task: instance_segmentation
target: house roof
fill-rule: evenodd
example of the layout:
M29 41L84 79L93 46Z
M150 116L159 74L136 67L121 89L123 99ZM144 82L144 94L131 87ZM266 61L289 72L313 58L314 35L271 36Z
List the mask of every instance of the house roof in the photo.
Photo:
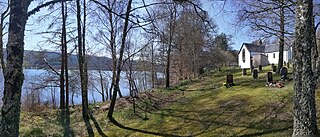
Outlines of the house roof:
M254 44L247 43L243 43L243 44L240 49L239 54L244 45L246 47L249 52L259 52L263 53L278 52L279 50L279 45L276 44L263 46ZM290 48L290 46L289 45L285 45L284 47L284 51L288 51Z
M242 45L246 46L247 50L251 52L264 52L265 47L263 46L256 45L254 44L245 43Z
M274 52L278 52L279 50L279 45L275 44L271 45L269 45L265 46L265 48L264 52L267 53ZM284 45L284 51L288 51L290 47L289 45Z

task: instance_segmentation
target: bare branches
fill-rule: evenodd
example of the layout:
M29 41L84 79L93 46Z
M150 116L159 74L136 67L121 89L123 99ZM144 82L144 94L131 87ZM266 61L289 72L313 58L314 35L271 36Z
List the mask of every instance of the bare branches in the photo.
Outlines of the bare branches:
M7 6L5 10L1 15L1 21L5 19L9 14L7 14L9 10L9 8L10 0L8 0ZM1 25L1 27L2 27L2 26Z
M124 15L126 14L120 14L114 11L105 5L100 2L96 0L91 0L91 1L104 8L106 11L116 15L117 16L123 19L126 19ZM151 33L153 32L144 27L148 25L149 24L146 24L140 25L144 22L138 22L138 21L136 22L129 18L128 17L128 21L131 23L144 30L146 32ZM131 16L135 16L132 14L128 15ZM131 9L130 12L132 11Z
M196 4L193 2L189 0L184 0L186 1L192 5L193 5L195 11L200 18L210 26L210 29L214 30L215 26L212 25L208 19L207 21L207 11L206 11L203 9L197 4ZM203 13L199 13L198 9L202 12ZM204 15L201 14L204 13ZM225 3L224 4L225 6Z
M43 59L47 65L55 74L60 75L60 73L59 73L50 65L46 59L47 58L43 58Z
M28 17L36 13L37 12L39 12L41 8L47 7L47 6L56 4L56 3L64 1L73 1L71 0L54 0L50 1L40 5L28 12Z
M9 15L8 13L9 9L9 5L10 1L8 0L7 6L5 10L1 15L0 22L0 62L2 70L2 73L5 74L6 68L4 60L3 45L4 45L3 42L3 36L5 35L3 31L5 27L4 22L5 18Z
M237 21L242 23L244 27L249 26L250 26L252 30L255 30L255 35L258 35L259 32L263 32L258 36L267 38L268 37L274 37L281 38L283 33L286 37L290 37L293 35L294 21L294 11L293 9L295 5L295 2L291 1L276 1L270 0L262 1L244 0L241 0L237 1L238 5L235 5L239 8L238 11L238 17ZM283 31L280 30L280 26L281 26L283 25L285 26ZM280 22L281 17L286 19L282 22Z

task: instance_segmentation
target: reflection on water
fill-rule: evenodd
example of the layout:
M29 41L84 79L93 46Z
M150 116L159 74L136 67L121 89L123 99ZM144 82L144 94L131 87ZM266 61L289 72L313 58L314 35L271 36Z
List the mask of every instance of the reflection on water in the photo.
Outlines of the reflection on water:
M43 103L47 103L52 104L54 99L56 105L58 105L60 96L59 91L60 91L59 84L59 76L54 72L41 69L24 69L25 79L23 84L22 97L22 102L33 99L37 98L39 100ZM101 75L97 70L89 70L89 78L88 87L89 91L88 96L90 103L95 102L102 102L102 97L100 93L101 91L101 81L105 92L110 88L112 72L110 71L101 71ZM80 80L79 75L77 71L73 71L69 71L70 95L70 103L74 102L76 104L81 104ZM137 84L138 91L146 90L151 88L151 78L150 74L141 72L134 72L134 77ZM125 71L121 74L120 89L123 96L129 96L128 82ZM0 77L1 97L3 94L3 77L1 72ZM104 93L104 94L106 98L106 93ZM100 75L102 77L102 81L101 79Z

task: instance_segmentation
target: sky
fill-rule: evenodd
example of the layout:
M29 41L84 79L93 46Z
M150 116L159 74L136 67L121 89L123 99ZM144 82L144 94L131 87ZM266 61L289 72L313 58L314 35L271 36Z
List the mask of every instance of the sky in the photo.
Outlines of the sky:
M203 3L203 9L207 11L209 11L208 12L210 16L216 23L218 27L218 34L223 33L227 34L232 36L232 40L233 44L232 46L234 50L239 50L242 44L246 42L251 42L255 40L256 40L256 38L250 37L248 34L249 30L247 27L243 28L241 26L241 28L235 25L236 19L236 11L235 13L233 9L235 9L234 5L232 5L232 1L227 0L226 2L222 1L209 2L208 0L206 0L208 1Z
M232 36L232 40L233 44L232 46L234 50L239 50L239 49L244 42L250 42L254 40L256 39L254 38L253 38L248 35L247 36L248 29L246 28L241 28L237 27L234 25L236 14L235 12L231 12L234 8L232 4L230 3L233 1L228 1L225 3L222 1L215 1L213 2L209 0L204 0L202 1L203 9L207 11L208 11L210 17L214 20L218 27L218 34L222 33L222 32ZM47 29L47 24L43 23L37 24L39 23L35 23L36 18L48 12L46 8L41 11L30 17L27 23L25 35L25 49L28 50L38 50L40 49L55 50L51 48L52 45L43 45L39 44L39 42L44 40L41 36L34 34L37 32L44 31L46 27ZM34 3L28 8L31 9L33 8L37 5Z

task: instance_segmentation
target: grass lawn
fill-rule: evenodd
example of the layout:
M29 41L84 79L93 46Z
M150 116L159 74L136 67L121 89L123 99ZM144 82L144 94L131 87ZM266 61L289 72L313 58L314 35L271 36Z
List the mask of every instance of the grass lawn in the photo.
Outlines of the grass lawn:
M266 73L272 69L268 65L259 75L259 79L254 80L251 75L245 76L241 76L241 69L224 69L220 71L214 71L207 73L207 76L191 81L184 81L179 85L170 89L156 89L152 92L145 93L141 95L140 99L136 100L137 104L136 114L133 113L132 104L122 105L120 102L114 116L117 121L125 127L118 127L108 121L106 117L108 111L98 110L93 111L94 117L105 135L118 137L125 136L139 137L144 136L205 136L220 137L233 136L251 136L280 137L291 136L292 130L292 113L293 81L285 82L285 88L266 87ZM47 110L35 113L25 112L21 113L21 126L20 130L21 136L63 136L63 128L59 120L59 111L55 110ZM80 108L76 107L71 110L71 127L76 136L86 136L86 132L83 121ZM226 74L233 73L235 86L227 88L222 85L226 79ZM274 76L274 80L280 80L279 76ZM95 132L96 136L100 136L97 131L95 127ZM291 73L288 77L292 78ZM292 72L290 68L288 73ZM317 101L319 106L319 97ZM107 104L103 102L101 105Z

